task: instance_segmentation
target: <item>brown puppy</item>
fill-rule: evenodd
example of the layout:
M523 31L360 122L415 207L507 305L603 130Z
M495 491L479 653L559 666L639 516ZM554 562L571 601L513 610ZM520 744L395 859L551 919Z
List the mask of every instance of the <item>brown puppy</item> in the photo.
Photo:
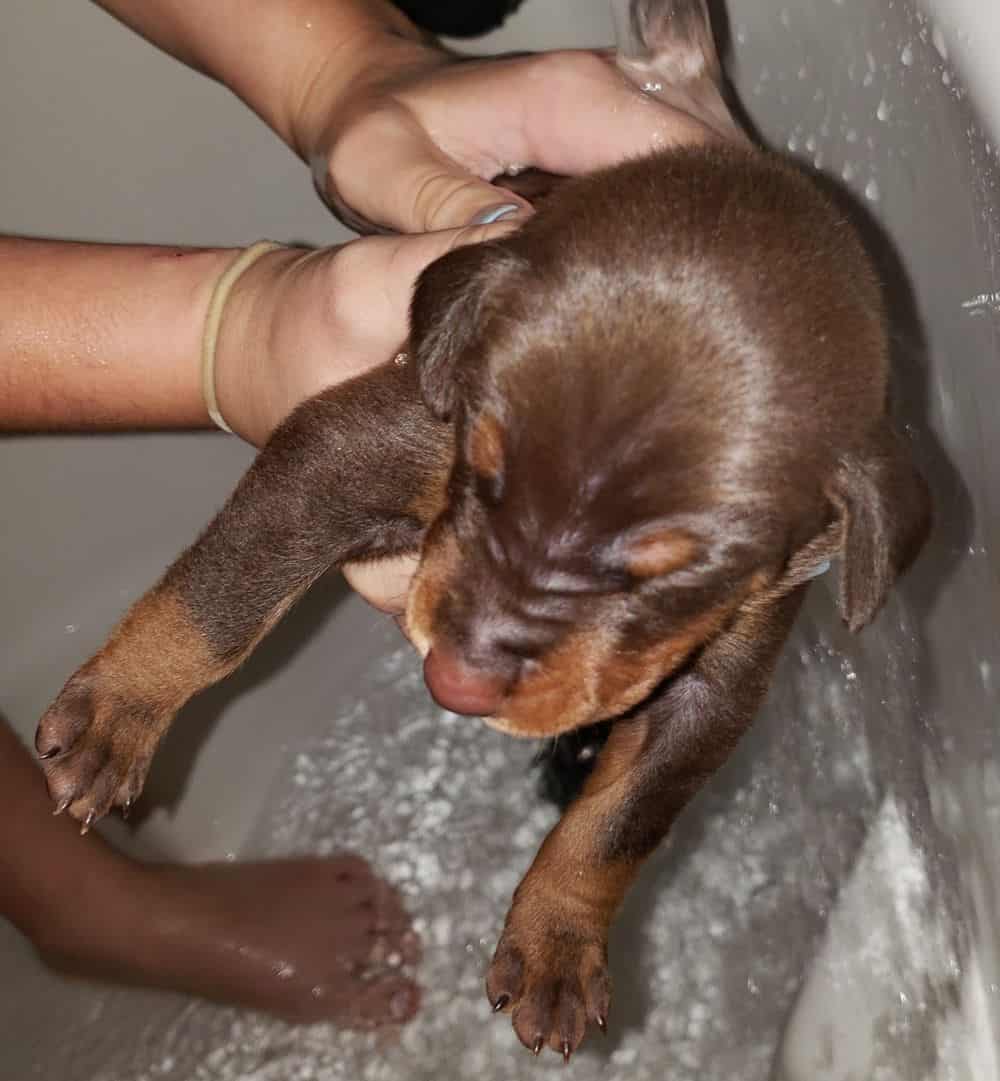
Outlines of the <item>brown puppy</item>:
M455 251L424 273L413 303L409 364L391 364L303 403L278 430L214 523L122 621L102 651L75 673L40 724L37 740L53 798L85 823L138 797L155 746L182 703L238 665L304 590L331 565L423 549L407 612L408 631L424 654L427 683L440 703L521 736L550 736L611 717L612 732L584 789L546 841L515 896L486 984L494 1008L511 1010L518 1037L537 1053L546 1044L569 1058L591 1021L604 1028L610 1004L605 950L610 922L641 862L662 839L678 812L727 757L757 709L809 578L833 554L843 557L839 600L854 630L868 622L924 538L929 521L926 491L886 418L887 337L880 291L862 245L839 211L790 163L748 146L730 127L732 138L707 147L660 153L563 186L521 233L496 243ZM643 48L629 64L684 83L726 132L706 11L699 0L635 0L631 27Z

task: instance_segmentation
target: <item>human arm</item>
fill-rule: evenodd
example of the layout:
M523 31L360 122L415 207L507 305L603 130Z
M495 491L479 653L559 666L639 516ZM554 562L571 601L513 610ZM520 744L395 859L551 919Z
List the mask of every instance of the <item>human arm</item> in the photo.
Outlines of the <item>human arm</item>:
M231 250L72 243L0 237L0 430L91 430L207 427L210 423L202 395L199 349L214 284L239 253ZM455 245L501 234L507 226L499 225L404 238L375 237L327 250L284 249L267 254L238 280L225 307L217 349L215 379L222 414L237 433L259 446L298 401L387 360L406 339L409 296L420 269Z
M488 207L511 201L511 194L487 182L511 167L533 166L565 176L587 172L655 147L705 140L712 132L696 106L668 108L633 89L606 56L580 50L478 61L459 57L427 38L386 0L218 0L210 6L191 0L100 0L101 6L176 57L225 84L263 118L302 159L312 164L325 195L344 219L355 225L411 232L465 225Z

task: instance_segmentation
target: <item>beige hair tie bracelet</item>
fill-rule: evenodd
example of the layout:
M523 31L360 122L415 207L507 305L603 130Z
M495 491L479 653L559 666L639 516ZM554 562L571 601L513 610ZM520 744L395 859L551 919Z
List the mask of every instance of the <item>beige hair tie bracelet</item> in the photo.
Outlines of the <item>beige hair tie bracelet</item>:
M245 271L265 255L285 246L276 242L260 241L245 249L221 275L214 288L207 313L202 341L201 364L203 399L209 415L218 428L231 433L232 430L223 417L219 408L215 385L215 358L218 335L225 306L232 288Z

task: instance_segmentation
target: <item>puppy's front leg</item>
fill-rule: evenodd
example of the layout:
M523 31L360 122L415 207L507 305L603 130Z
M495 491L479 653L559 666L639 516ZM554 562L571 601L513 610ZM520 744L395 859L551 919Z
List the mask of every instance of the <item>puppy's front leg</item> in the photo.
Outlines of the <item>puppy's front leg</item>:
M120 622L103 649L72 676L39 724L36 740L53 800L87 825L116 805L127 808L140 794L153 752L176 713L192 695L232 672L315 579L331 566L354 560L416 550L439 498L452 453L450 429L431 418L420 401L412 369L391 364L307 401L282 423L212 524Z
M780 599L744 607L728 630L706 646L690 668L672 679L663 691L635 715L617 720L583 791L545 841L516 893L487 980L487 994L495 1010L510 1010L516 1035L536 1055L546 1045L568 1058L582 1041L588 1021L605 1028L611 991L607 968L607 941L611 921L644 859L656 848L683 807L727 759L765 696L773 665L798 610L804 588Z

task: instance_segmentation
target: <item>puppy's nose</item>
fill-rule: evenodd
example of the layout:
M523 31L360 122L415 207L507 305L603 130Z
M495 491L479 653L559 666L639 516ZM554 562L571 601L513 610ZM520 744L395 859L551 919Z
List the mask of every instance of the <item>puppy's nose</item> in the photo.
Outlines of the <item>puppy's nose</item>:
M427 655L424 662L424 674L425 682L432 696L439 705L455 713L474 716L490 716L498 710L509 686L509 678L470 666L459 657L445 648L436 645Z

